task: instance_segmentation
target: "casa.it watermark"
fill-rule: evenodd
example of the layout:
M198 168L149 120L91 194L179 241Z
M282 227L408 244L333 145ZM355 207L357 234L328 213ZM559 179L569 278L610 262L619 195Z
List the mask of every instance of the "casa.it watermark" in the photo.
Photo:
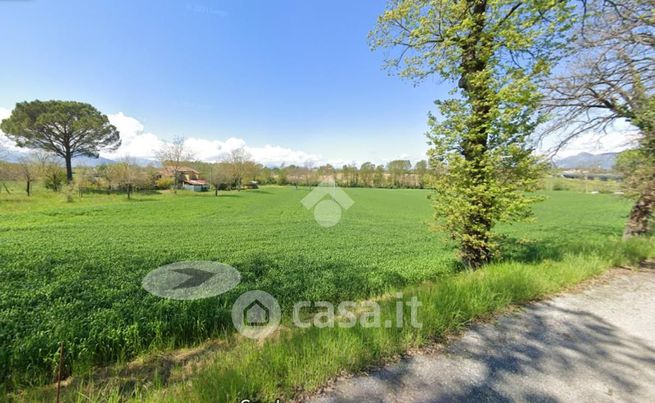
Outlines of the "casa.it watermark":
M328 301L300 301L293 304L292 317L292 324L298 328L351 328L358 325L364 328L401 328L409 325L414 328L421 328L422 324L418 319L418 311L422 304L415 295L406 299L402 293L396 293L393 313L383 309L378 301L344 301L338 304L334 304ZM272 295L260 290L246 292L239 297L232 307L232 318L235 328L244 336L254 339L263 339L272 334L279 327L281 315L280 307L277 301Z
M351 328L359 325L363 328L390 328L394 327L401 328L407 325L416 328L421 328L423 324L418 321L418 310L422 305L415 295L406 300L402 293L396 293L395 310L391 317L383 318L382 308L378 302L372 301L355 302L351 301L344 301L336 305L327 301L318 301L313 303L309 301L300 301L293 305L293 324L299 328L307 328L311 327L322 328ZM407 321L405 309L409 307L409 318Z
M418 328L423 327L418 318L418 311L422 304L415 295L407 298L400 292L392 297L379 301L345 301L335 304L328 301L298 301L293 305L291 323L298 328L351 328L359 325L363 328L400 328L407 326ZM237 269L223 263L207 261L182 261L162 266L148 273L142 280L142 285L145 290L158 297L178 300L195 300L217 296L231 290L239 284L241 276ZM251 290L241 294L232 305L231 314L233 325L240 334L250 339L263 339L274 333L280 325L282 317L281 307L275 297L263 290Z

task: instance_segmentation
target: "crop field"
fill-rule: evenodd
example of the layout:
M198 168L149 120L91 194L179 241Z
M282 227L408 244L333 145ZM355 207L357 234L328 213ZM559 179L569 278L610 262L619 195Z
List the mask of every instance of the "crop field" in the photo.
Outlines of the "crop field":
M142 352L193 344L231 331L230 308L236 296L247 290L262 289L276 297L286 312L295 301L361 299L398 288L451 275L459 270L453 246L445 235L429 231L432 212L427 190L345 189L354 202L337 226L325 228L315 223L312 211L305 209L300 200L309 193L309 188L269 187L258 190L226 192L220 195L191 193L136 195L131 201L120 195L86 195L66 204L64 195L41 191L31 198L16 194L0 196L0 378L6 388L52 382L60 340L66 342L66 372L80 373L94 366L127 360ZM521 262L557 260L570 253L601 256L613 253L608 245L618 240L631 202L616 195L547 191L545 201L537 205L535 222L502 227L504 259ZM223 262L237 268L243 277L239 286L220 297L191 301L176 301L157 298L141 288L141 280L148 272L162 265L185 260L207 260Z

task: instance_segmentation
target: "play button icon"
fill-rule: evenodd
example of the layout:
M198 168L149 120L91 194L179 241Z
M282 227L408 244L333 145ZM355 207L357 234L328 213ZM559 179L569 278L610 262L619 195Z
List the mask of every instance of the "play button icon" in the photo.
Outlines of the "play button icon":
M190 267L180 269L174 269L175 272L185 274L189 276L187 280L180 284L173 288L175 289L192 288L198 287L203 284L208 280L215 275L215 273L208 271L197 269Z
M240 281L240 273L234 268L223 263L207 261L186 261L173 263L156 269L150 272L143 278L142 285L145 290L159 297L180 300L189 300L206 298L222 294L234 288Z

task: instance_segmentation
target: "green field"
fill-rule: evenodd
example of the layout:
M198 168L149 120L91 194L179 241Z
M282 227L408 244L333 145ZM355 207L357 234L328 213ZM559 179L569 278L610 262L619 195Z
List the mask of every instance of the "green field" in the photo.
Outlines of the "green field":
M130 201L119 195L86 195L67 204L63 195L41 191L29 199L19 194L0 195L0 377L7 388L52 382L59 341L67 342L66 372L82 373L93 366L127 360L144 351L192 344L232 331L229 310L235 297L248 289L268 290L287 310L295 301L359 299L450 275L460 270L453 246L444 235L431 232L428 227L432 213L426 190L345 189L355 203L334 228L322 228L299 202L310 190L268 186L260 190L224 193L220 195L191 193L138 195ZM631 202L610 194L589 194L548 190L545 201L536 206L536 222L502 227L505 260L528 263L562 259L572 254L611 259L618 253L616 247ZM140 288L143 276L158 266L184 260L214 260L232 265L243 274L239 287L220 297L194 301L175 301L156 298Z

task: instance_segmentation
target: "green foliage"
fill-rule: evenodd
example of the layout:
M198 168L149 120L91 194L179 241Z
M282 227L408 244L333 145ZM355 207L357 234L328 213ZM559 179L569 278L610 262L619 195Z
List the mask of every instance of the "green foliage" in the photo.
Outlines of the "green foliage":
M617 158L615 169L619 172L624 175L624 188L627 193L632 196L640 195L652 191L653 185L655 181L655 97L651 97L641 103L645 106L635 109L634 113L635 117L630 122L640 129L640 135L638 148L622 152Z
M652 161L648 161L654 156L647 154L643 149L634 149L621 152L617 157L615 164L615 170L623 175L623 187L627 195L634 197L639 195L643 192L650 186L649 179L651 178L653 170L652 165Z
M156 180L155 183L156 188L161 189L171 189L173 185L174 181L173 178L169 177L163 177Z
M524 193L534 189L543 168L532 154L529 139L541 118L536 112L540 100L535 81L548 73L562 48L570 10L564 2L553 0L514 1L510 0L476 0L456 1L398 0L391 2L387 10L379 19L377 29L371 35L372 47L398 48L403 53L388 61L388 66L402 76L419 81L434 74L457 84L453 99L438 102L440 120L430 114L431 162L436 169L446 173L435 180L436 192L434 199L438 224L444 227L460 245L462 258L467 265L476 267L490 260L494 251L492 229L498 221L521 219L529 215L529 205L536 200Z
M519 111L506 108L504 112L498 112L498 121L488 122L488 127L496 133L478 144L471 145L471 139L478 136L472 132L471 111L466 102L455 100L439 103L444 121L440 123L431 115L429 123L431 129L429 136L434 144L430 152L432 166L446 173L437 177L433 183L436 192L433 198L438 228L447 230L461 246L461 255L465 262L472 266L476 266L491 259L496 247L492 235L492 229L497 222L519 220L531 217L530 204L540 199L529 192L535 190L545 168L532 153L526 141L538 121L530 116L536 105L536 98L532 104ZM514 125L505 125L502 120L515 120ZM462 150L463 144L470 148L469 152Z
M553 184L552 190L556 191L569 190L567 186L564 184L560 182L557 182Z
M62 187L66 181L66 173L62 167L57 164L50 164L44 168L43 182L46 189L52 190L56 192L60 191Z
M489 74L493 75L494 79L511 81L515 78L502 73L543 73L547 71L555 54L564 50L564 39L561 33L570 27L571 9L563 2L555 0L489 0L485 1L473 0L458 1L438 0L390 0L385 12L380 16L375 30L369 36L372 48L390 48L399 54L390 54L387 60L387 67L402 77L419 81L435 74L454 82L460 81L470 57L468 45L476 47L477 57L486 61L488 67L477 79Z

